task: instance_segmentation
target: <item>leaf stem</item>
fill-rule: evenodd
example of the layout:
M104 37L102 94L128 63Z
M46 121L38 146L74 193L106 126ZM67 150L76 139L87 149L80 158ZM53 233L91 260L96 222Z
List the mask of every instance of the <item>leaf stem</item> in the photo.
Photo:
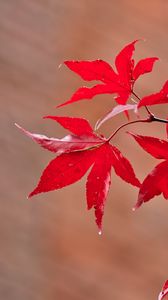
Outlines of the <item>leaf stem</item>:
M167 123L168 125L168 120L164 119L158 118L153 115L153 120L151 121L155 121L163 123Z
M140 101L141 100L139 96L133 91L132 90L132 94ZM150 116L153 115L150 111L146 105L145 108L146 110Z
M129 125L137 123L146 122L152 122L153 120L152 121L150 117L146 119L142 119L133 121L126 123L125 123L120 126L111 134L107 140L108 143L118 132L119 131L126 126Z
M145 106L146 109L149 115L149 116L152 120L153 121L161 122L164 123L168 123L168 120L159 118L154 116L153 112L152 114L151 111L147 108L149 107ZM133 91L132 90L132 94L140 101L141 100L139 96Z
M118 132L119 131L126 126L129 125L137 123L145 123L156 122L167 123L168 125L168 120L164 119L161 119L156 117L152 114L150 114L148 118L144 119L141 119L133 121L126 123L125 123L120 126L111 134L107 140L108 143Z

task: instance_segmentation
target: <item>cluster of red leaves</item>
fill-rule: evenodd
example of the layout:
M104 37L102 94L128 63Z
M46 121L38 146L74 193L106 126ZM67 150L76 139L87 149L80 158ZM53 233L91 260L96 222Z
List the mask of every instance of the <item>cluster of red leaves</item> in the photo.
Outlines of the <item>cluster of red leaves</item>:
M140 207L144 201L145 202L162 193L165 198L168 199L168 142L152 137L142 136L130 133L142 148L153 156L158 159L164 159L164 161L157 165L153 171L146 177L142 184L138 180L130 163L115 146L111 145L110 141L113 135L108 139L95 133L87 120L80 118L50 116L44 117L56 121L72 133L61 139L53 138L49 138L43 135L35 134L25 130L17 125L24 133L44 148L59 155L51 161L44 171L36 188L30 193L29 198L40 193L59 189L74 183L82 178L86 173L90 169L86 184L86 196L88 209L94 207L95 211L96 222L101 233L102 226L102 219L104 211L104 207L111 181L111 169L125 181L139 188L139 194L137 203L134 208ZM154 62L159 58L154 57L142 59L136 65L132 57L136 41L134 41L123 49L116 57L115 61L116 71L106 62L101 60L89 61L66 61L65 65L70 69L82 77L85 81L101 81L101 83L91 87L82 87L77 90L69 100L58 106L63 106L84 99L91 99L96 95L105 93L118 95L115 99L118 104L116 107L97 122L96 128L100 127L102 123L119 113L132 109L136 113L141 106L168 103L168 80L164 85L160 92L141 98L138 104L131 104L127 102L131 94L135 96L134 87L136 80L142 75L152 71Z
M160 293L158 297L158 300L163 300L164 298L164 300L168 299L168 279L164 284Z
M152 171L144 180L141 186L139 191L138 200L135 206L135 208L137 208L141 206L143 202L147 202L155 196L160 195L162 192L165 199L168 199L168 143L167 141L152 137L138 135L136 134L130 133L141 147L147 152L157 159L164 159L164 161L157 165Z
M49 138L45 136L31 133L23 129L17 125L27 135L44 148L60 155L51 161L44 171L38 184L34 191L30 193L29 198L39 193L56 190L69 185L81 179L92 166L92 168L87 178L86 187L86 193L88 209L95 208L96 223L97 223L100 233L102 228L102 218L104 211L104 206L111 182L111 168L113 167L117 175L121 177L125 181L135 186L139 187L140 183L136 176L130 163L121 153L118 149L110 144L106 139L95 134L89 123L85 119L77 118L64 117L48 116L47 118L53 119L59 123L65 128L71 131L74 135L69 135L60 140L59 139Z

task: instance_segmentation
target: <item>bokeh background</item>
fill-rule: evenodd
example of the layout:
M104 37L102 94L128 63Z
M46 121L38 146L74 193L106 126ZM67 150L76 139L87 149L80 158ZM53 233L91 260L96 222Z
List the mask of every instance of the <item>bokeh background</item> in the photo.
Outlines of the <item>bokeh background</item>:
M168 258L167 254L168 242L168 205L162 197L156 198L135 213L130 210L136 200L137 190L122 181L113 174L111 190L106 204L103 235L99 237L94 221L93 211L87 213L84 187L86 176L79 182L64 189L35 197L29 202L25 196L33 189L43 169L53 157L52 153L45 151L26 137L14 126L15 122L32 131L58 137L64 136L67 132L51 120L43 120L42 116L50 114L86 117L92 124L114 105L113 97L109 95L96 97L93 102L84 101L56 110L55 105L68 99L74 90L83 84L82 80L63 66L58 68L63 61L69 59L94 59L101 58L113 64L117 52L126 44L137 38L147 39L137 44L135 58L154 56L160 57L151 75L146 75L137 82L136 89L140 96L158 91L167 78L168 60L168 44L167 40L168 18L168 2L164 0L135 1L129 0L61 0L0 0L0 101L1 105L0 158L0 182L1 186L0 209L0 299L7 300L112 300L156 300L162 284L168 277ZM131 161L141 181L157 162L133 142L123 131L115 137L114 142ZM131 130L143 134L148 134L166 138L165 127L162 123L138 126L132 125ZM102 132L107 135L125 120L125 116L117 116L102 127ZM163 118L167 116L167 106L153 107L153 111Z

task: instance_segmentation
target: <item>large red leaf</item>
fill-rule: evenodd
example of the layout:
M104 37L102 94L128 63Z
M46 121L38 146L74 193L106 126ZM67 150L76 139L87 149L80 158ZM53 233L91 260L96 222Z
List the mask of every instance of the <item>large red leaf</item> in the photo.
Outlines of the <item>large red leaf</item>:
M153 156L158 159L168 159L168 142L164 140L159 139L154 137L147 136L143 136L131 133L130 131L129 133L138 143L145 151L149 153Z
M113 152L112 159L113 163L112 163L116 173L119 176L125 181L133 185L134 186L140 187L141 184L140 183L136 176L132 167L130 163L122 154L116 147L112 146L112 154Z
M128 182L135 186L140 186L139 180L136 177L131 165L125 157L124 158L118 149L110 145L106 139L98 137L94 134L92 129L87 121L83 119L64 117L50 117L53 118L66 128L70 129L74 132L83 134L78 136L69 135L62 139L49 138L38 134L33 134L25 130L17 125L24 133L45 148L51 151L59 153L64 152L50 162L44 171L36 188L30 193L29 198L40 193L56 190L72 184L80 179L93 164L93 168L88 176L86 187L88 208L94 207L95 209L96 222L101 233L102 219L104 212L104 207L110 185L110 177L111 167L113 166L117 175L127 182ZM84 135L84 129L86 129L87 134ZM80 127L76 130L75 125ZM82 123L84 127L82 130Z
M98 226L99 230L99 233L101 233L102 227L102 219L104 212L104 207L108 192L110 187L111 179L110 180L111 166L112 163L111 158L111 146L108 144L106 144L102 146L97 150L95 158L95 162L89 175L88 175L86 187L87 199L88 209L94 207L95 209L96 222Z
M152 57L154 58L146 58L139 61L136 65L133 71L133 79L136 80L140 77L139 76L152 71L154 63L159 59L156 57Z
M168 103L168 82L167 80L163 87L160 91L160 92L147 96L141 99L138 105L138 109L139 108L143 106L161 104Z
M163 300L164 298L164 300L168 299L168 279L164 284L164 286L163 286L161 291L158 297L158 300ZM166 296L167 294L167 298L165 298Z
M66 129L70 130L73 134L81 136L82 135L95 135L91 126L87 120L83 118L71 117L52 116L47 116L43 118L46 118L54 120L64 127Z
M53 138L48 138L47 136L38 134L32 133L24 129L18 125L16 123L16 126L20 129L29 137L37 143L44 148L48 150L56 153L59 154L67 152L77 151L86 149L91 148L97 145L104 143L104 140L95 135L96 136L88 134L82 136L68 135L61 139Z
M118 76L114 71L110 65L106 62L102 60L96 60L94 61L66 61L64 62L67 67L79 75L85 80L90 81L95 80L99 80L106 83L109 83L113 81L117 81L118 77Z
M81 76L83 80L90 81L94 80L103 82L103 84L99 84L92 87L82 87L77 90L72 96L69 100L57 106L59 107L64 106L68 104L86 99L91 99L95 96L101 94L112 94L117 93L117 97L114 98L118 104L126 104L129 97L133 90L133 85L140 75L147 73L152 71L153 65L157 58L148 58L140 60L134 69L134 61L132 57L135 47L136 40L124 47L116 57L115 62L116 67L118 74L116 74L112 67L106 62L102 60L86 61L65 61L65 65L74 72Z
M154 197L154 196L159 195L160 195L162 192L165 199L168 199L168 161L164 161L156 166L152 171L145 179L142 184L139 193L138 200L134 208L135 209L139 208L143 203L148 201Z
M95 150L90 150L68 153L62 154L56 158L51 161L44 171L36 188L30 193L29 197L32 197L34 195L44 192L53 191L51 190L56 190L69 185L81 179L87 171L94 161L94 157L97 149L93 149Z

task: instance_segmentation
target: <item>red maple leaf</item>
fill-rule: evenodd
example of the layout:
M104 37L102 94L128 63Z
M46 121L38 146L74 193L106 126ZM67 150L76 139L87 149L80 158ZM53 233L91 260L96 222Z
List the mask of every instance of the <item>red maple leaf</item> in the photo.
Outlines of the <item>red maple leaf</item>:
M71 70L76 73L80 76L86 81L99 81L103 82L92 87L82 87L77 90L72 96L69 100L58 106L59 107L78 101L85 99L92 99L95 95L102 94L111 94L116 93L119 95L116 99L117 103L122 104L126 103L133 89L133 86L135 82L139 77L141 75L152 71L154 62L159 59L156 57L148 58L140 60L134 67L134 61L132 58L133 53L135 49L135 43L138 41L133 41L133 42L124 47L121 51L116 57L115 64L117 72L115 72L111 66L106 62L102 60L88 61L64 61L65 65Z
M165 298L166 294L168 296L168 284L168 279L164 284L160 293L158 297L158 300L168 299L168 298L167 296L167 298Z
M72 135L68 136L68 140L62 139L48 138L45 136L34 134L29 132L17 125L29 137L46 149L61 154L59 155L51 161L44 171L36 188L30 193L29 198L40 193L59 189L74 183L82 178L92 165L92 168L87 178L86 189L87 205L89 209L94 207L95 211L96 220L100 233L102 228L102 219L104 212L104 207L111 181L111 168L113 167L117 175L121 177L125 181L135 186L139 187L140 183L136 176L130 163L121 153L117 148L113 146L104 138L96 135L90 125L85 119L77 118L50 116L46 117L52 119L60 123L64 128L68 129L76 135Z
M168 200L168 143L167 141L152 137L138 135L136 134L130 133L138 143L143 149L154 157L158 159L164 159L164 161L159 164L147 175L142 184L139 191L138 200L134 208L136 209L136 208L140 207L143 203L148 201L152 199L154 196L158 195L163 194L164 198Z
M168 80L167 80L160 91L158 93L152 94L148 96L144 97L140 100L138 104L138 108L139 108L143 106L161 104L168 103Z

